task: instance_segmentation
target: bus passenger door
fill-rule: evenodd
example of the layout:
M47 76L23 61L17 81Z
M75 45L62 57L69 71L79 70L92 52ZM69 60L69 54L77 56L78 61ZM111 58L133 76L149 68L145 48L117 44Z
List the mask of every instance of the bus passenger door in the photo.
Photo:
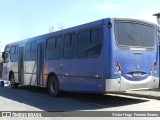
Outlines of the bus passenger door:
M24 83L24 47L20 47L19 50L19 55L18 68L18 78L20 83Z
M40 43L39 45L38 43L38 48L37 52L38 50L37 55L37 85L43 85L43 72L44 58L44 43Z

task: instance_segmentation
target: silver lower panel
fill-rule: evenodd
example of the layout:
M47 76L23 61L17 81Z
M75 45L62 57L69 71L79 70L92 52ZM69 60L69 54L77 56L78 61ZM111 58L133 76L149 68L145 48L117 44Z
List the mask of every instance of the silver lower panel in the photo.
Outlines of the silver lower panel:
M150 76L144 80L138 81L132 81L128 80L123 77L115 79L106 79L106 92L121 91L134 90L147 89L151 89L158 88L159 86L159 77L156 77Z

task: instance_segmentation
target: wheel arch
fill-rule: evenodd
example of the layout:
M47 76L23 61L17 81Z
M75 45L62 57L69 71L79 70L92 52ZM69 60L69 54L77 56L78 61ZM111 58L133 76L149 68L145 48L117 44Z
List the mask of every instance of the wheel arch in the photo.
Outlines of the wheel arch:
M52 72L48 74L46 87L48 87L49 79L51 76L55 76L59 84L59 81L57 75L53 72Z

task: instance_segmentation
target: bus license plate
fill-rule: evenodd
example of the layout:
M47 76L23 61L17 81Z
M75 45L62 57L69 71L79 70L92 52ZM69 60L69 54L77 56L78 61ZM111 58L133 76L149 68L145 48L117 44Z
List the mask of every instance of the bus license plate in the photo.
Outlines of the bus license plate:
M141 73L133 73L133 76L136 77L140 77L141 75Z

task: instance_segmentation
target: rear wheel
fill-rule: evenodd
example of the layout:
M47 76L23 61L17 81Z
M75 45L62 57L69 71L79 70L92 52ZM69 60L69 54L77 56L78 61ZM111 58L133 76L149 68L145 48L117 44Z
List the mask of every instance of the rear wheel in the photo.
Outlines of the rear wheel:
M15 89L18 88L18 83L15 83L15 81L14 74L11 74L10 76L10 80L11 88Z
M56 97L60 96L59 86L58 81L56 77L57 76L50 76L48 83L48 87L47 85L48 89L48 90L51 96Z

